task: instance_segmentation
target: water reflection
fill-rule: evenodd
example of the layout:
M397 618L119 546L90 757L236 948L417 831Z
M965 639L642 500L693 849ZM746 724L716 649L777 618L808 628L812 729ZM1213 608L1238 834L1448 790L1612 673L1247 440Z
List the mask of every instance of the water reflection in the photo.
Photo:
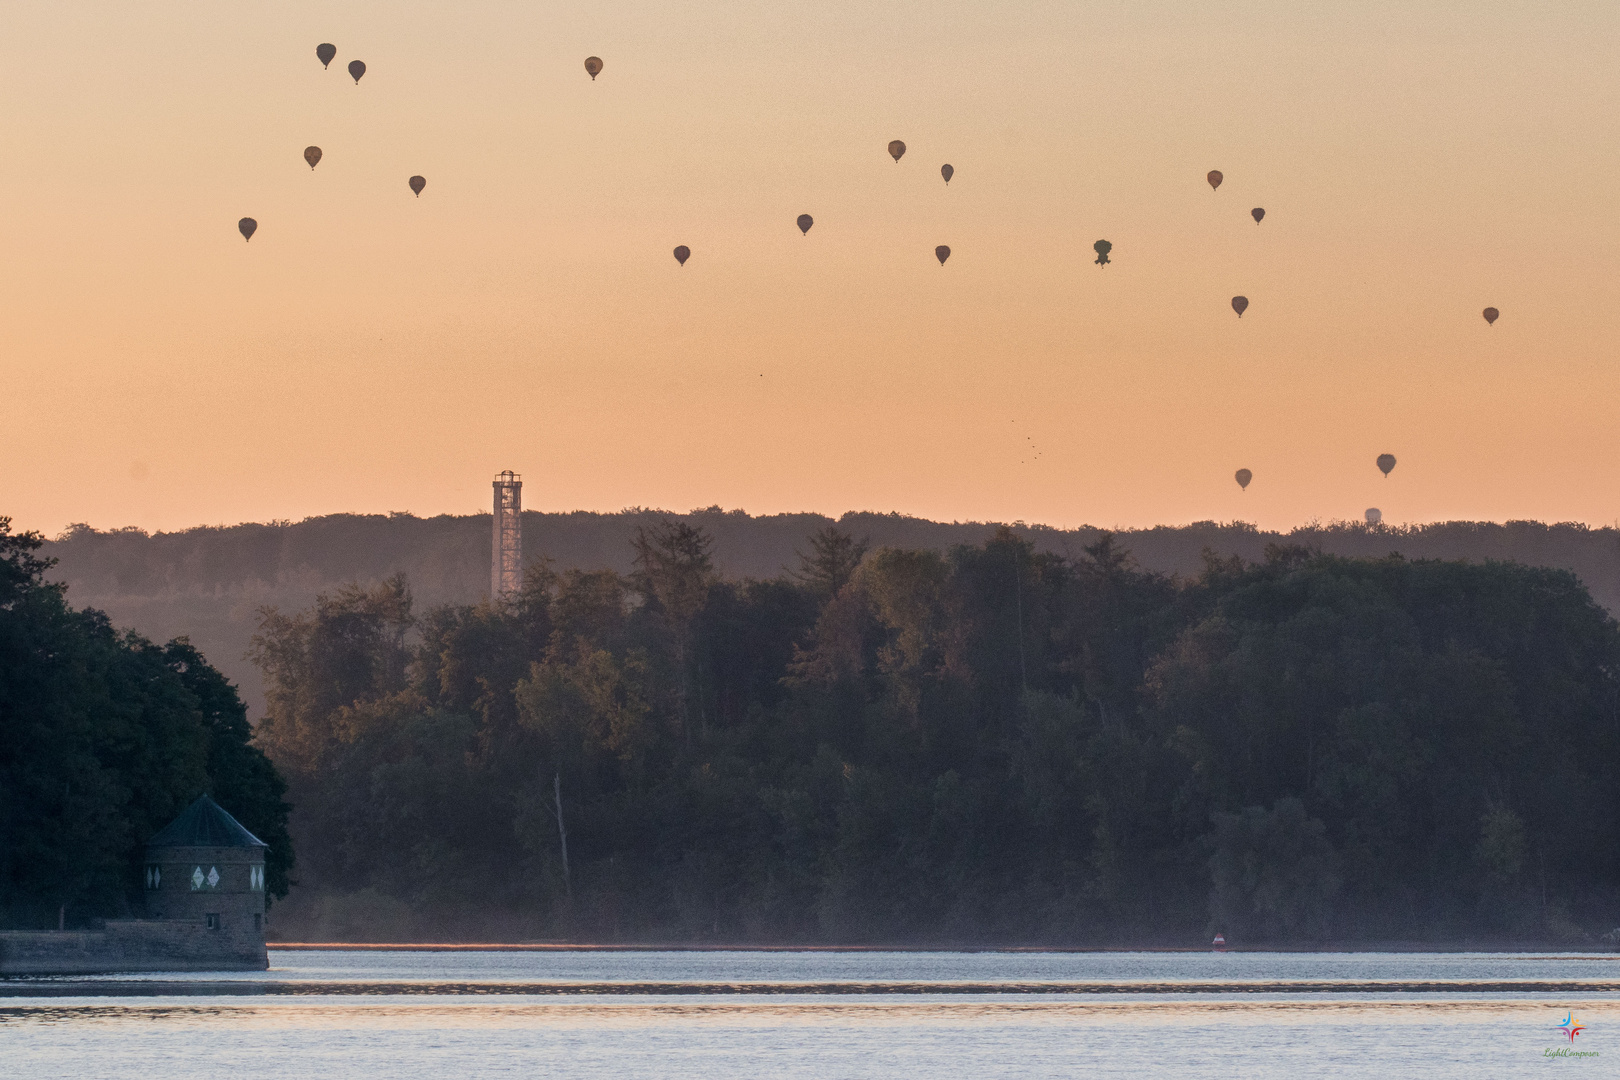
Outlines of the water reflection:
M1586 1026L1580 1049L1620 1057L1620 998L1590 989L1616 978L1612 957L1543 955L835 954L392 954L278 953L272 972L214 978L187 974L187 996L160 996L166 980L0 982L0 1074L45 1079L91 1076L117 1080L270 1073L366 1080L511 1076L589 1080L645 1076L689 1080L914 1077L1287 1077L1327 1075L1474 1080L1520 1075L1558 1045L1554 1025L1572 1008ZM966 985L1063 979L1094 982L1088 993L961 993ZM1348 993L1333 986L1371 978L1411 986L1450 980L1446 993ZM750 993L736 982L812 979L841 988L834 993ZM1474 986L1491 981L1559 985L1558 993L1482 993ZM858 985L908 979L916 994L868 993ZM25 998L28 988L50 987L86 997ZM729 994L694 993L716 978L734 980ZM1133 982L1169 986L1175 993L1132 993ZM1236 991L1214 994L1195 989L1216 979ZM672 983L680 993L626 993ZM564 993L572 979L591 992ZM263 993L276 984L296 992Z
M6 1074L46 1079L89 1076L126 1080L246 1073L371 1078L522 1076L579 1080L648 1076L696 1080L767 1077L798 1078L1113 1076L1282 1078L1309 1075L1416 1077L1468 1080L1520 1075L1556 1044L1552 1024L1572 1006L1591 1032L1583 1049L1612 1052L1611 1030L1620 1029L1620 1004L1608 997L1536 1001L1447 997L1369 1000L1338 997L1174 999L1125 996L1080 999L710 998L651 999L325 998L259 999L250 1004L79 1003L0 1007L0 1057Z

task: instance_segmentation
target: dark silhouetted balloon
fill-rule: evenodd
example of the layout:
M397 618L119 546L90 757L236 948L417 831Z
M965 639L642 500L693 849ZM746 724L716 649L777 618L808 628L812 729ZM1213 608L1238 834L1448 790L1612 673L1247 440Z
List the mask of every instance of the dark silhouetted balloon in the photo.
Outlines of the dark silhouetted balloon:
M681 245L674 248L673 255L682 267L691 255L690 249L686 245Z
M935 253L939 263L943 266L951 253L951 249L947 246L941 245L935 248Z
M1371 526L1377 525L1381 523L1382 517L1381 511L1377 508L1368 508L1365 512L1364 517L1367 524Z
M1386 477L1387 477L1396 465L1396 459L1392 454L1380 454L1376 461L1377 466Z
M1483 316L1488 324L1493 324L1499 316L1499 311L1493 307L1486 307L1483 312Z
M1110 262L1110 253L1113 245L1107 240L1099 240L1094 243L1093 248L1098 257L1094 260L1098 265L1107 266Z
M593 81L603 68L603 62L599 57L591 56L584 61L585 68Z
M953 165L945 164L941 168L941 174L948 185L954 173Z
M814 223L813 218L808 214L801 214L797 219L797 224L803 234L807 234Z
M424 177L419 175L414 175L408 179L409 187L418 198L425 187L426 181Z
M238 227L240 232L243 236L245 241L250 241L258 226L255 219L249 217L245 217L239 220Z
M1234 296L1231 301L1231 306L1240 319L1249 305L1248 299L1243 296Z
M1256 224L1259 224L1264 218L1266 211L1262 208L1257 207L1251 210L1251 214Z
M322 158L322 150L317 146L308 146L304 152L304 158L312 170L313 170Z
M1224 178L1222 173L1217 170L1213 170L1208 173L1206 178L1212 189L1218 189Z
M903 141L895 140L888 143L888 152L897 164L906 151L906 147Z
M1246 489L1252 479L1252 474L1250 470L1246 468L1241 468L1235 474L1235 478L1241 489Z
M357 84L366 71L366 66L364 62L357 60L349 62L348 69L349 73Z
M329 43L324 43L317 46L316 53L323 65L323 69L329 67L330 62L335 58L336 52L335 46Z

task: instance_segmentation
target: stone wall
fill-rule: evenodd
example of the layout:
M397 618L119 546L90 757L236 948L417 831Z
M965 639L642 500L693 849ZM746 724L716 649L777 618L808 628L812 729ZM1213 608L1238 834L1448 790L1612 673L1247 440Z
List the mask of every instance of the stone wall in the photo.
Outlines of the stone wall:
M0 975L46 975L165 971L264 970L269 966L263 940L245 941L239 936L208 929L202 921L178 920L109 920L102 931L68 932L0 932Z
M209 929L230 940L223 947L237 953L256 947L263 952L265 905L263 848L235 847L148 847L146 853L145 912L149 919L193 923L214 923Z

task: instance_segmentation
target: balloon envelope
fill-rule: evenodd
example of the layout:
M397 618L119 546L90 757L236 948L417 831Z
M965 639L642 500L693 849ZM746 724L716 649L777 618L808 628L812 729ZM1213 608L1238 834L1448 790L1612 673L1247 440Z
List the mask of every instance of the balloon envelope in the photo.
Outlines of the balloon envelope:
M416 175L409 178L408 185L418 198L425 186L426 182L424 176Z
M1235 479L1242 489L1246 489L1252 479L1252 474L1250 470L1246 468L1241 468L1235 474Z
M1377 466L1386 477L1387 477L1396 465L1396 459L1393 455L1385 453L1379 456L1376 460Z
M591 56L584 61L585 68L593 81L603 68L603 62L599 57Z
M357 84L366 71L366 66L363 61L355 60L349 63L348 68L349 73Z
M947 184L949 183L954 173L953 166L947 163L941 167L941 174Z
M328 67L332 59L334 59L336 54L335 46L329 43L323 43L317 46L316 53L323 65L323 69Z
M321 147L316 146L308 146L304 152L304 158L312 170L314 169L321 159L322 155Z
M906 147L903 141L895 140L888 143L888 151L897 164L906 151Z
M683 266L690 256L690 250L686 245L681 245L674 248L673 254L679 264Z
M814 223L810 214L801 214L797 219L797 224L803 234L807 234Z
M245 217L239 220L238 227L246 242L250 240L257 228L257 224L256 220L249 217Z
M1108 265L1110 261L1109 257L1112 247L1111 243L1106 240L1099 240L1094 243L1093 248L1097 255L1095 262L1099 265Z
M941 245L935 248L936 257L942 266L951 255L951 249L947 246Z
M1257 207L1251 210L1251 214L1256 224L1260 223L1264 217L1266 212L1263 208Z
M1249 305L1248 299L1243 296L1234 296L1231 301L1231 306L1240 319Z
M1218 189L1224 178L1222 173L1217 170L1213 170L1208 173L1206 178L1212 189Z
M1368 525L1376 525L1381 523L1381 511L1377 508L1368 508L1365 512L1365 520Z
M1493 307L1486 307L1483 312L1483 316L1488 324L1493 324L1499 316L1499 311Z

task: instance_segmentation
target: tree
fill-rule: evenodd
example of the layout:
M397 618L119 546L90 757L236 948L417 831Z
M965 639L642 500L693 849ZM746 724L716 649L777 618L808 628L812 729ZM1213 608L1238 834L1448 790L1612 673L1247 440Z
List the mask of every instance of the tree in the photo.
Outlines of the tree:
M1326 937L1330 925L1332 904L1342 884L1323 822L1307 817L1302 801L1285 797L1270 810L1252 806L1237 814L1215 813L1210 910L1213 931L1249 941L1284 941Z
M1155 662L1146 680L1148 722L1182 760L1178 792L1162 809L1191 824L1207 813L1232 813L1296 798L1323 827L1344 861L1349 931L1387 938L1427 936L1477 924L1483 879L1474 852L1508 850L1505 840L1480 847L1480 821L1507 821L1492 809L1511 807L1540 868L1574 905L1598 905L1618 866L1606 837L1620 829L1620 786L1604 763L1620 750L1613 704L1617 628L1568 574L1507 564L1472 565L1399 559L1354 560L1279 548L1261 565L1215 567L1204 582L1215 593L1208 612Z
M690 941L1165 944L1203 940L1210 925L1253 941L1452 939L1474 935L1570 938L1620 917L1620 783L1610 766L1620 753L1620 631L1571 575L1519 566L1327 557L1304 545L1273 547L1261 563L1212 558L1192 581L1143 571L1114 536L1100 536L1073 560L1041 551L1011 529L947 551L885 547L866 553L825 532L809 541L807 566L769 581L726 579L713 569L706 533L666 522L635 537L635 573L536 570L517 601L410 610L404 581L336 591L307 612L266 620L262 650L276 711L265 721L267 746L290 775L302 882L337 927L372 918L367 933Z
M869 541L864 538L858 541L851 535L835 525L827 525L809 537L810 553L798 553L800 566L793 576L824 604L843 589L853 576L869 548Z
M632 546L636 552L631 584L641 594L644 612L659 623L665 634L676 676L677 726L691 737L689 710L695 673L692 669L694 622L707 597L714 575L710 551L713 543L703 530L680 521L665 521L646 529L638 527Z
M247 718L247 710L236 690L185 638L176 639L163 648L164 660L195 699L208 734L207 792L246 828L269 846L265 854L266 896L272 900L286 897L295 860L288 820L291 808L284 798L288 786L263 751L252 743L253 733Z
M337 737L329 721L336 709L403 689L409 656L404 637L415 624L408 582L400 573L368 589L352 584L331 595L319 595L312 611L288 617L273 608L263 609L250 654L267 679L267 711L259 726L259 740L279 764L297 774L317 768Z
M274 895L284 894L292 856L279 777L251 744L243 706L231 685L182 639L160 647L132 633L119 634L101 612L69 608L62 586L42 580L51 563L34 555L41 542L35 534L11 535L9 519L0 518L0 837L0 919L13 925L56 925L140 911L143 843L201 793L211 791L249 826L267 835L278 874L268 882Z

